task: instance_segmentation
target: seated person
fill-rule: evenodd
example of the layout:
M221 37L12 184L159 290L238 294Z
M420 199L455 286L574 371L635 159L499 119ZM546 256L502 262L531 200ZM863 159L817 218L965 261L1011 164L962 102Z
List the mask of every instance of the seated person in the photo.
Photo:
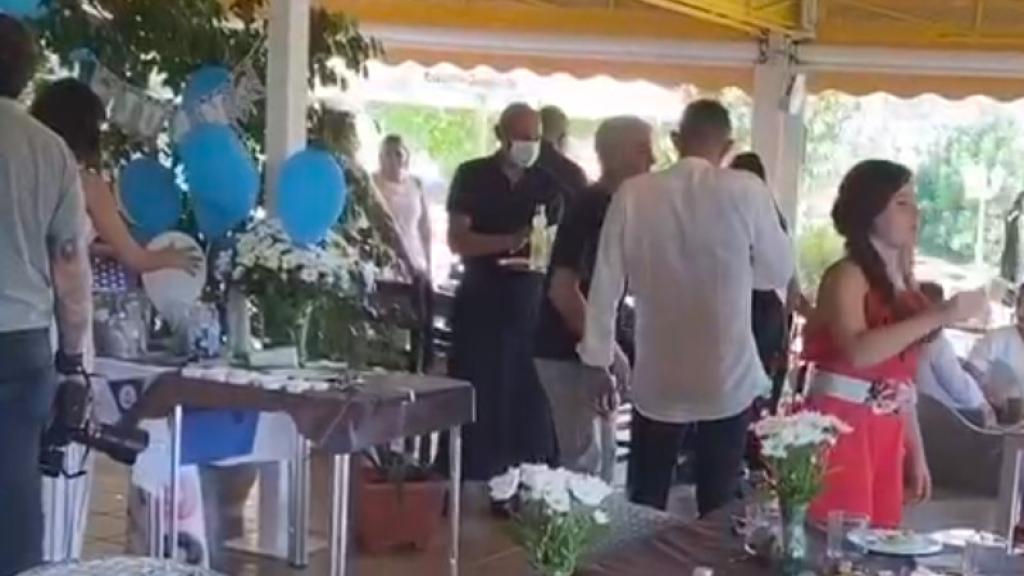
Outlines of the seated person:
M1015 324L991 330L975 344L968 358L966 368L980 384L989 401L998 413L1004 411L1010 398L1020 398L1024 392L1024 289L1018 289L1015 314Z
M958 412L975 425L990 427L996 423L994 410L988 402L977 381L964 368L957 357L952 345L945 335L940 333L935 339L926 346L920 358L916 378L916 382L919 392L929 395ZM940 285L930 282L921 282L920 291L936 306L945 300L944 290Z

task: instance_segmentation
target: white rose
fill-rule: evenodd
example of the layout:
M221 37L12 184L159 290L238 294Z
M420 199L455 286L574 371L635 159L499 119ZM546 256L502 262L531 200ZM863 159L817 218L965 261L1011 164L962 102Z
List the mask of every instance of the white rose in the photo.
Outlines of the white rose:
M582 504L589 507L598 507L612 492L611 487L599 478L593 476L580 474L573 474L569 479L568 485L573 496Z
M520 481L520 469L512 467L505 473L489 480L490 496L493 501L502 502L510 500L515 494L518 489Z
M552 485L547 487L543 492L543 501L550 510L556 513L563 514L568 514L571 510L571 497L567 488L563 485Z
M539 493L545 482L551 470L548 466L539 464L525 464L520 467L521 473L521 481L526 488L530 491Z

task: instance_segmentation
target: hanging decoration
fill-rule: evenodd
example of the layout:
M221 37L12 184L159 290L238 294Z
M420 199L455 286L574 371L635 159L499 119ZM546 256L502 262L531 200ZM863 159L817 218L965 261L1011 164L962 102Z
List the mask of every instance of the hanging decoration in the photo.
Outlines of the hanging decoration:
M181 106L153 96L143 89L129 84L100 63L94 54L86 50L78 50L71 56L79 65L79 78L91 87L108 108L110 121L127 134L143 140L155 140L169 122L174 142L181 142L190 131L201 124L240 124L248 119L254 107L265 95L265 88L253 64L253 59L262 45L260 44L231 71L219 66L205 66L196 71L190 79Z

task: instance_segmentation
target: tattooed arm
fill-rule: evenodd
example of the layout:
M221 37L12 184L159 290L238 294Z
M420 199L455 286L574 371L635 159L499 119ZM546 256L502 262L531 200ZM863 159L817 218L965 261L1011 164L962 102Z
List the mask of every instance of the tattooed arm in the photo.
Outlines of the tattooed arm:
M91 273L84 230L86 221L85 204L77 166L69 154L65 166L62 189L55 213L51 221L48 234L50 261L55 297L55 311L59 336L59 350L68 355L80 355L84 353L92 315L91 286Z

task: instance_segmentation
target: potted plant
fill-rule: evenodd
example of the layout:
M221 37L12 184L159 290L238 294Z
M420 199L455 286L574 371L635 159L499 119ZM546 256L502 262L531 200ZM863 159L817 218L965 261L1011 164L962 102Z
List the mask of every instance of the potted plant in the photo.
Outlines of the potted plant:
M448 482L435 473L429 458L421 458L409 451L393 449L389 446L381 446L365 451L357 488L357 514L356 541L361 550L371 554L385 552L404 547L421 550L428 546L437 530L441 527Z

